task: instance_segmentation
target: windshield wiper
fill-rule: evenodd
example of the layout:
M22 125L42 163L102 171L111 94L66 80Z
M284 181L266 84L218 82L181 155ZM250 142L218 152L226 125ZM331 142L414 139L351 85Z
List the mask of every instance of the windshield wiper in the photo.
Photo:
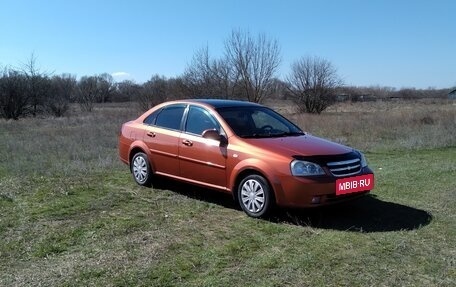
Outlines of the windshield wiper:
M253 133L255 134L252 134L244 137L249 138L267 138L273 136L272 134L259 134Z
M275 137L279 137L296 136L300 136L305 134L304 132L300 131L298 132L285 132L281 133L271 134L271 136Z
M277 133L259 134L255 133L251 135L246 135L241 137L248 138L268 138L279 137L296 136L300 136L305 134L306 133L300 131L298 132L285 132Z

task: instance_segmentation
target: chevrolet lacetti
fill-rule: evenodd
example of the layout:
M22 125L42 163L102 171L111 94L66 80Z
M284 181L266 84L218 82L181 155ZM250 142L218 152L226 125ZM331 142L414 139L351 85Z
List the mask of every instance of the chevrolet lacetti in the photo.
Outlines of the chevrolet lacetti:
M326 205L359 197L369 192L374 186L374 175L367 165L364 155L355 149L310 135L276 112L264 106L248 102L227 100L202 99L165 102L154 107L136 119L122 125L119 140L119 153L121 160L129 166L135 180L139 185L148 186L160 175L232 194L233 198L250 217L263 217L275 206L290 207L310 207Z

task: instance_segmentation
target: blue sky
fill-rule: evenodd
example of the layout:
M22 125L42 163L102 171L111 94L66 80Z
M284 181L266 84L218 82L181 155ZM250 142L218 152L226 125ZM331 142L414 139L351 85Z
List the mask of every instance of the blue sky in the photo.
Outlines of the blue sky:
M223 54L224 42L234 28L248 31L253 35L263 33L280 43L282 59L278 77L285 79L291 63L303 56L319 56L332 62L347 85L368 86L372 85L425 88L429 87L444 88L456 86L456 1L429 0L327 1L248 0L240 1L157 1L130 0L126 1L48 0L0 0L0 66L19 66L34 54L41 69L57 74L70 73L79 76L99 74L105 72L116 75L117 80L132 79L138 82L147 81L154 73L173 78L182 74L196 50L207 45L212 56L217 57Z

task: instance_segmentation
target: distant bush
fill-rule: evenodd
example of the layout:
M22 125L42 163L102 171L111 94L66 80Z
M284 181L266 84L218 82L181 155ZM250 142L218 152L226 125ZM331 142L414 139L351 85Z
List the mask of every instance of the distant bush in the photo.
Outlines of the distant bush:
M30 101L29 94L27 91L27 79L25 75L11 68L8 68L4 70L0 79L0 116L7 119L12 119L16 120L23 116L27 115L30 111Z
M396 101L400 99L413 100L429 98L438 99L446 99L451 89L437 89L433 88L423 89L405 88L399 89L388 87L373 86L369 87L343 86L335 68L330 61L316 57L305 57L293 63L291 71L285 81L275 77L280 60L280 51L277 41L269 39L263 34L253 38L248 32L234 31L225 43L226 56L219 58L210 57L208 48L197 51L183 74L174 78L166 78L157 74L145 83L136 83L132 81L115 82L112 76L106 73L89 76L83 76L78 80L71 74L53 75L40 71L36 64L36 59L33 55L21 69L8 67L0 71L0 118L17 120L22 117L50 115L56 117L63 117L69 109L70 103L78 103L82 111L91 112L97 103L120 102L135 102L142 112L164 101L173 99L203 97L230 99L240 99L258 102L265 100L292 99L300 112L313 113L320 113L336 102Z
M146 111L154 106L167 100L169 93L168 84L166 78L156 75L148 81L142 85L142 87L137 95L137 100L139 107L142 111Z
M76 85L76 80L74 76L68 75L54 76L50 81L50 86L51 84L49 95L44 100L44 107L46 112L56 117L61 117L65 115L69 108L70 101L74 96Z
M425 98L443 99L447 98L448 93L450 89L438 89L432 88L424 89L406 88L398 89L391 87L383 87L379 86L363 87L349 86L347 87L343 87L339 89L339 101L350 101L354 102L361 101L373 101L380 100L385 101L401 99L408 100L427 99Z
M16 120L22 117L42 115L52 115L57 117L61 117L67 112L69 105L74 93L74 88L76 81L75 77L68 75L56 76L52 77L36 68L35 59L32 55L32 57L22 70L9 67L4 69L0 76L0 117L8 119L12 119Z

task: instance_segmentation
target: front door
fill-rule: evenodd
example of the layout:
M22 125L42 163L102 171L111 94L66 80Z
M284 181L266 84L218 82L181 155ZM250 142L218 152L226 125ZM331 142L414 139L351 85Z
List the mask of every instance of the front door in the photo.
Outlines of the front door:
M226 162L227 150L226 145L221 145L219 141L202 137L202 133L206 130L211 129L215 129L221 132L221 127L213 116L206 109L196 106L190 106L188 112L187 118L184 130L180 137L179 144L180 173L182 177L192 182L205 185L214 188L225 190L227 181L226 176Z

